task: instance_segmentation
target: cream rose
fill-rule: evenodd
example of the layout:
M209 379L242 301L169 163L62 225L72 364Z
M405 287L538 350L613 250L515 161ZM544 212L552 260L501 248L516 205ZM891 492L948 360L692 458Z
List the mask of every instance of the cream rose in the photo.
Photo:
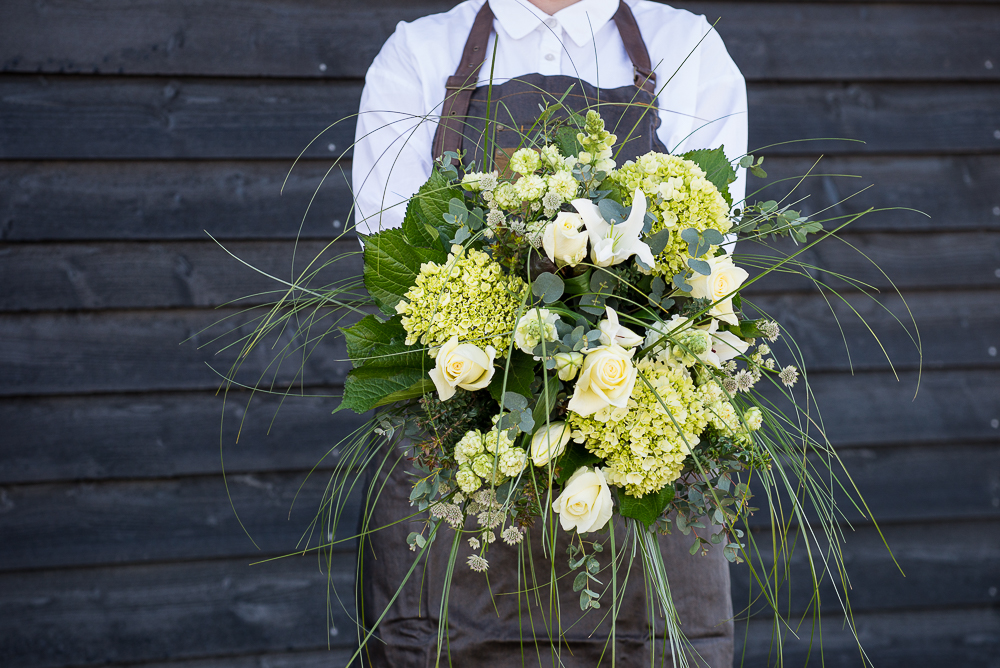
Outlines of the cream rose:
M458 336L453 336L449 341L441 346L437 352L435 366L429 373L441 400L446 401L456 394L456 387L472 391L485 388L490 382L495 372L494 361L495 349L488 345L485 350L473 344L458 344Z
M587 231L582 229L584 221L578 213L560 212L553 221L545 228L542 238L542 245L547 257L561 267L566 265L574 267L586 257L587 245L589 237Z
M574 393L568 405L568 409L581 416L586 417L607 406L626 407L637 377L637 371L632 362L635 349L627 350L615 344L599 346L588 352L586 356L574 389Z
M729 254L707 259L711 269L711 274L706 276L696 272L688 281L692 288L691 296L695 298L705 298L715 303L708 313L732 325L738 325L738 320L732 308L732 297L749 276L745 270L736 266Z
M580 534L601 530L612 516L613 502L605 475L600 468L590 469L582 466L568 480L562 492L553 503L552 507L559 515L562 528L566 531L576 530Z
M570 439L571 430L565 421L556 421L540 427L534 434L532 438L530 452L533 463L538 467L545 467L550 460L563 454Z

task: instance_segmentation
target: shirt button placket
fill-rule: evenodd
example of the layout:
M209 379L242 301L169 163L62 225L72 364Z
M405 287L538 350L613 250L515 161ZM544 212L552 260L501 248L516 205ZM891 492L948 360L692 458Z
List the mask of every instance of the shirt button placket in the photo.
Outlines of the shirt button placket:
M556 75L560 73L560 58L561 42L560 44L561 28L557 20L550 18L545 21L544 25L539 27L542 31L541 49L539 65L538 71L542 74L547 75Z

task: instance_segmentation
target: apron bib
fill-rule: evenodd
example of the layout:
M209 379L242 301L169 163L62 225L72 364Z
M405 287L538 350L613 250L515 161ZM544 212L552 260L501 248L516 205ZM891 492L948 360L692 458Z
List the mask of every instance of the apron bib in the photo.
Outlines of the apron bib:
M486 574L471 572L465 561L473 551L463 538L455 566L448 608L449 631L441 666L500 668L517 666L583 668L611 665L610 591L601 597L602 609L581 613L567 562L568 534L560 529L554 564L558 577L561 621L553 620L548 581L553 561L544 555L538 529L528 532L539 590L530 595L530 610L524 595L526 564L518 562L518 549L496 541L485 555L490 565ZM581 113L592 107L600 112L609 131L619 136L615 158L618 165L653 150L668 152L655 134L659 123L649 56L629 7L622 1L614 18L635 71L634 85L602 90L573 77L529 74L489 88L476 86L494 19L488 1L477 15L456 74L448 79L448 94L433 145L433 156L463 149L482 165L486 116L496 121L494 162L502 172L511 150L520 144L519 130L529 128L539 113L539 102L558 100L569 90L563 104ZM369 629L389 607L365 653L365 664L375 668L431 668L436 665L438 617L453 533L446 525L395 601L388 606L416 556L407 550L406 536L421 529L421 522L402 522L369 535L358 547L363 570L360 606L365 624ZM705 558L687 553L695 537L674 533L659 540L682 630L702 658L689 657L690 666L732 667L733 630L729 567L718 545ZM639 556L617 569L619 588L624 581L615 633L615 665L621 668L673 665L658 604L647 596ZM369 528L386 526L416 511L408 502L412 478L404 474L405 457L392 474L371 472L370 483L380 498L370 513ZM551 625L561 624L566 641L555 647L548 641L559 634ZM602 567L611 564L609 547L600 555ZM607 567L598 576L608 586L612 579ZM621 546L626 534L619 528L616 543ZM401 457L407 444L401 443L394 454Z

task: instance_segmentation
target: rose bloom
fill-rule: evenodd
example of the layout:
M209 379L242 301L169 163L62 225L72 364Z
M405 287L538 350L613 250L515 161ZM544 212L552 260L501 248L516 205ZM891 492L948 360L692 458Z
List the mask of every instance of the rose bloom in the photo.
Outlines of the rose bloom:
M542 245L547 257L560 267L568 265L574 267L586 257L587 245L589 237L587 231L580 229L584 226L580 214L568 212L560 212L552 223L545 227L542 238Z
M582 466L568 480L562 492L553 503L552 509L559 514L562 530L569 531L575 529L580 534L601 530L612 516L613 503L605 475L600 468L590 469Z
M493 346L487 346L485 350L473 344L458 344L458 336L452 336L450 340L441 346L437 352L435 366L429 373L441 400L446 401L456 394L456 387L472 391L484 388L489 384L495 372L493 364L495 353Z
M635 348L627 350L616 344L602 345L588 352L575 387L573 396L568 405L569 410L586 417L607 406L625 407L628 401L636 381L637 372L632 362Z
M571 430L565 421L555 421L541 427L533 434L530 451L532 460L536 467L545 467L550 460L563 454L570 439Z
M691 296L695 298L706 298L715 304L708 313L732 325L738 325L738 320L732 308L732 297L749 276L745 270L736 266L729 254L706 259L711 268L711 274L707 276L695 272L695 276L688 281L692 288Z

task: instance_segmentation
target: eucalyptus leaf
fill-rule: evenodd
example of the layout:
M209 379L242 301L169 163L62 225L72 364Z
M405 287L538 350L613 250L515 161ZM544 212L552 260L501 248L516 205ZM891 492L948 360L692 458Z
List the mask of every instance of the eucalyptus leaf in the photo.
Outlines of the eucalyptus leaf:
M534 295L541 298L544 303L549 304L559 300L563 295L565 288L563 280L554 274L546 272L537 276L533 282L532 287L532 291Z
M670 229L663 229L645 238L645 240L651 251L654 256L662 253L670 239Z
M712 273L711 265L706 261L690 258L687 262L688 266L700 274L708 276Z

